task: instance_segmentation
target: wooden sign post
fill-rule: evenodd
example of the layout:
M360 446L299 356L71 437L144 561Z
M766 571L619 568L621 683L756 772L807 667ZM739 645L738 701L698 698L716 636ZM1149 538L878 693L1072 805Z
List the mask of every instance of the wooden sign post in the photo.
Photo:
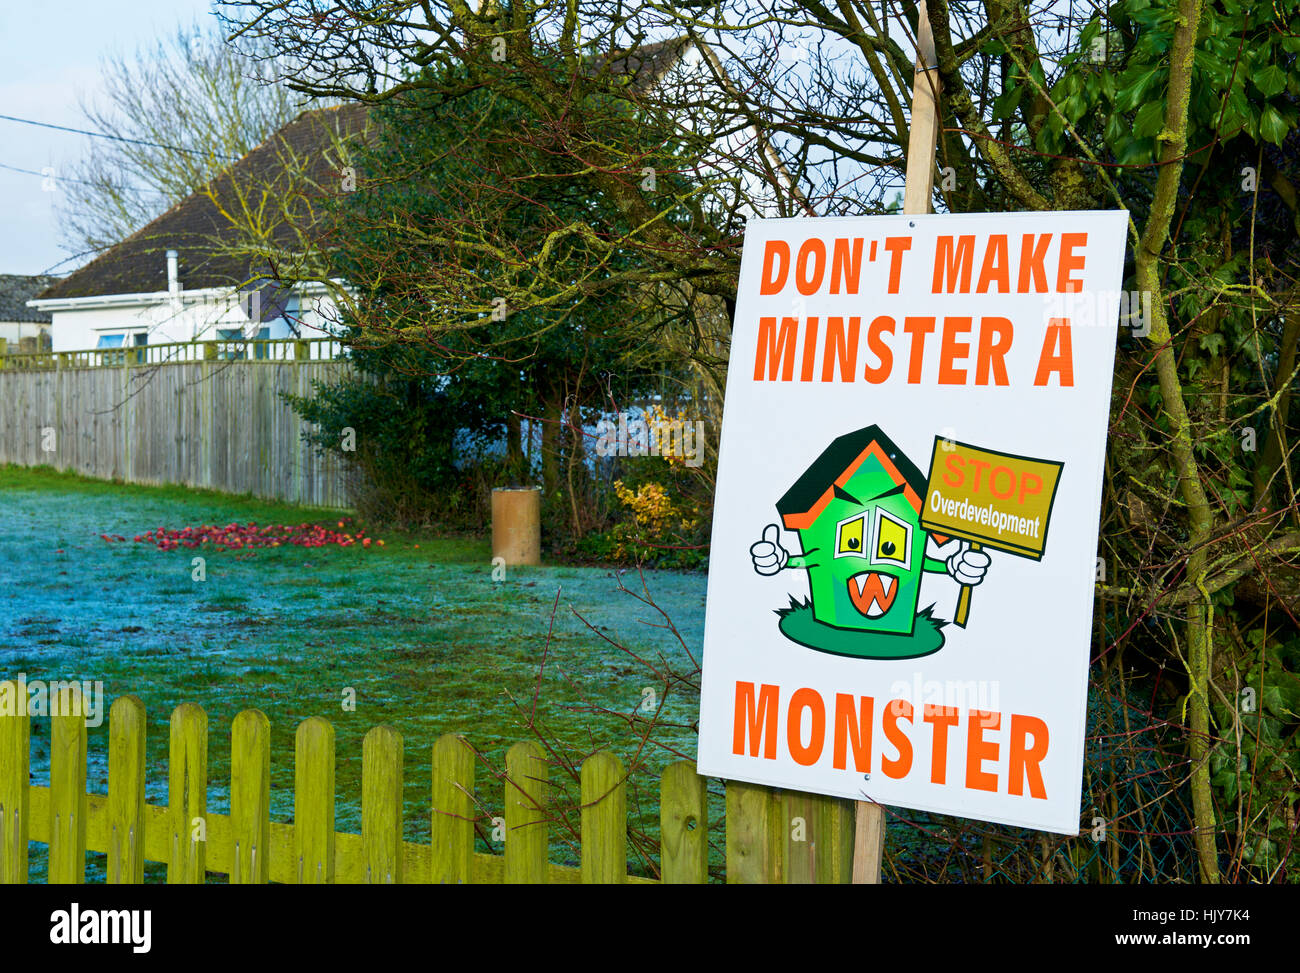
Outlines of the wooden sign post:
M918 5L917 57L915 62L911 122L909 135L903 209L904 214L930 213L938 134L938 97L940 89L933 34L928 18L926 1L922 0ZM857 802L853 872L853 884L879 884L885 832L884 806L868 801Z

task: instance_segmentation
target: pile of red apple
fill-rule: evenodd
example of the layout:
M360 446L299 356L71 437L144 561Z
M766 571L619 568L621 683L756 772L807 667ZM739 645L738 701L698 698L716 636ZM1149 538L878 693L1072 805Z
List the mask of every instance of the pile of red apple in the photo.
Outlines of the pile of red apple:
M313 548L335 545L345 547L357 545L367 548L384 545L384 541L366 537L364 528L344 533L347 520L340 520L336 529L316 524L274 524L260 526L251 521L247 524L205 525L171 529L161 526L134 537L135 543L150 544L167 552L182 547L194 549L210 543L216 550L243 550L291 545ZM125 542L126 538L119 535L100 534L106 542Z

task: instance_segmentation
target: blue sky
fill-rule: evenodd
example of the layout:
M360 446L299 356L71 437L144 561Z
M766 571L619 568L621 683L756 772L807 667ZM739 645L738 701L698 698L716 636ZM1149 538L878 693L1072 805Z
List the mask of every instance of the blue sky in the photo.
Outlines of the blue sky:
M131 52L174 30L178 24L189 24L211 17L212 0L0 0L0 114L82 128L88 127L79 109L79 97L94 95L102 58L116 52ZM52 192L43 191L43 178L0 168L0 274L37 274L56 266L63 273L77 266L59 246ZM84 153L90 138L0 120L0 165L40 172L46 166L60 172Z

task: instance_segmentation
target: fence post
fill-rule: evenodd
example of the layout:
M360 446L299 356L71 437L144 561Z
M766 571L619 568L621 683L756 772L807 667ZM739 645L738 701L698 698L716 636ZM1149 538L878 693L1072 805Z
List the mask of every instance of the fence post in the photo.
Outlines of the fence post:
M113 704L110 713L108 804L109 837L107 859L107 883L112 884L142 884L145 843L145 771L146 729L145 706L136 696L120 696Z
M437 884L469 884L472 878L474 803L474 752L462 735L448 733L438 739L432 749L431 856L430 882Z
M331 723L319 717L310 717L299 724L295 739L295 762L294 863L298 884L333 884L335 876L335 736Z
M363 739L362 798L362 844L366 867L366 884L403 884L402 810L403 774L403 737L389 726L374 726Z
M660 813L661 827L661 881L667 884L702 884L708 881L707 796L705 780L696 773L695 763L688 761L678 761L665 768L661 781Z
M28 877L29 859L28 848L30 783L29 772L30 750L30 721L26 711L27 694L25 681L0 681L0 884L26 884Z
M626 882L626 777L621 759L607 751L602 751L589 756L581 767L581 869L583 884L613 884Z
M231 820L233 860L230 875L231 884L266 884L269 880L270 844L269 808L270 804L270 726L268 717L258 709L249 709L238 714L232 722L231 737Z
M857 802L857 818L855 826L855 844L853 870L853 882L857 884L879 884L886 831L883 805L866 802Z
M87 796L85 788L87 760L85 708L80 691L74 686L61 687L51 701L50 808L48 879L49 884L84 884L85 870Z
M729 780L726 785L726 881L730 884L766 884L780 882L782 876L780 819L783 809L779 793L765 786Z
M206 805L208 722L206 712L196 704L186 703L175 708L170 718L170 737L168 783L169 821L171 836L167 878L168 884L202 884L206 877ZM200 835L195 835L196 827L201 829Z
M506 829L504 873L506 884L546 884L548 868L548 826L545 808L546 792L549 774L544 750L535 740L517 743L508 751L506 760L507 776L505 787L505 817Z

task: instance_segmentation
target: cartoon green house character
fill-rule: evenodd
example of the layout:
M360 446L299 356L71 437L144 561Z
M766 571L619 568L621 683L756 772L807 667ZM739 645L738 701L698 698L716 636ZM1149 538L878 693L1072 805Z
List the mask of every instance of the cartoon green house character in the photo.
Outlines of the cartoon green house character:
M929 655L943 646L945 620L933 617L933 605L917 612L923 572L944 572L967 586L981 583L990 562L989 556L965 543L945 561L926 555L928 533L918 523L927 482L915 465L875 424L835 439L775 505L786 529L797 531L802 554L791 555L780 542L780 526L771 523L750 550L755 572L768 577L790 567L807 570L811 600L799 604L792 596L789 608L778 609L781 632L795 642L820 651L865 658L896 659ZM944 545L949 539L935 535L936 542Z

